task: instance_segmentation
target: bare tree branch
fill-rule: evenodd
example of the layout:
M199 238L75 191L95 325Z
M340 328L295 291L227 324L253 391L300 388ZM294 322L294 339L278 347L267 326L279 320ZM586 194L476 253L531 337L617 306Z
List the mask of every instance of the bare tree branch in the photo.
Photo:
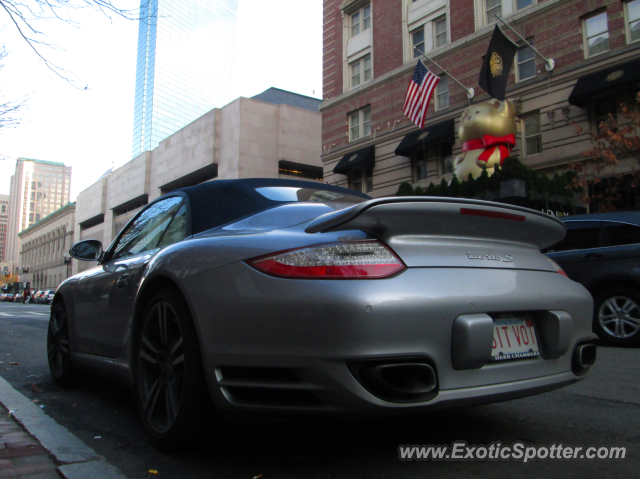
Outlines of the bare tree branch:
M599 211L615 211L615 202L621 197L616 188L611 186L611 182L603 187L600 193L589 196L589 186L602 183L607 178L613 177L622 178L623 174L614 174L613 170L620 160L628 158L635 160L636 164L640 169L640 110L637 105L640 105L640 92L635 98L635 105L621 104L619 112L621 119L620 124L617 117L610 113L598 126L598 132L585 131L574 122L574 126L578 135L586 134L590 137L592 144L591 148L580 153L584 159L568 164L578 175L574 180L573 188L581 188L585 195L582 200L586 203L597 201ZM630 183L634 187L640 184L640 175L638 170L633 170L631 174Z
M0 93L0 131L5 128L11 128L20 124L21 122L19 114L26 108L27 102L27 98L15 101L5 101L3 95ZM0 45L0 69L3 69L3 61L7 54L5 47ZM2 156L0 153L0 159L5 159Z
M134 8L122 8L116 5L110 0L0 0L0 18L3 16L8 17L8 24L14 26L22 39L28 44L31 49L44 63L47 68L74 87L80 89L84 89L84 85L77 76L49 60L41 48L60 49L53 43L49 43L46 39L46 35L36 27L38 21L49 20L61 21L73 27L80 27L79 23L73 20L70 15L70 11L90 8L99 12L112 22L115 15L128 20L141 20L140 11L147 11L148 0L141 5L133 0L121 0L121 1L135 4ZM143 20L148 20L149 16L145 14Z

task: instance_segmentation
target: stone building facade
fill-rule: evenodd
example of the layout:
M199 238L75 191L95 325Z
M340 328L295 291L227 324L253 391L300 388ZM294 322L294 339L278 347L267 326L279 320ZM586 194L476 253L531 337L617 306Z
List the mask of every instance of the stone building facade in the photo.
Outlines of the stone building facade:
M73 242L75 221L75 213L76 207L75 203L69 203L18 234L22 247L20 254L20 282L29 283L34 290L55 290L60 283L71 275L71 260L66 253Z
M17 158L15 172L11 179L7 235L5 246L5 261L18 263L21 247L18 233L24 230L70 202L70 187L72 168L66 166L62 163L24 158Z
M321 106L324 177L328 183L349 186L378 197L396 194L400 183L406 181L422 187L451 178L451 163L462 148L457 132L462 111L470 105L490 98L478 85L479 72L496 22L492 13L497 13L545 57L554 59L555 67L548 73L544 61L504 26L502 31L519 45L507 87L507 99L516 103L518 114L517 147L512 151L529 167L550 174L566 170L568 163L580 158L580 152L590 147L588 132L597 130L598 123L610 113L620 118L620 103L633 103L640 79L640 0L324 0L324 100ZM423 58L425 65L441 79L430 105L423 133L402 113L405 95L417 61L414 46L418 47L442 66L443 70ZM609 174L629 172L638 168L632 160L623 160ZM400 144L412 134L425 140L401 149ZM452 77L476 92L470 101L465 91ZM584 133L578 135L574 123L582 127Z
M162 141L154 150L146 152L106 175L80 193L76 201L76 221L74 242L86 239L97 239L106 248L125 225L142 207L162 195L178 188L190 186L212 180L260 177L265 178L295 178L322 182L321 141L321 116L318 110L320 100L272 88L253 98L239 98L222 108L213 110ZM91 267L91 262L74 262L73 273Z

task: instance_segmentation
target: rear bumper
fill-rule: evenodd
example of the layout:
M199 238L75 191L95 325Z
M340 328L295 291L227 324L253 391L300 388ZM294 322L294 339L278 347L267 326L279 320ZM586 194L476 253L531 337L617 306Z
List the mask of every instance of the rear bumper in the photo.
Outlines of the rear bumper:
M440 268L411 268L394 277L381 280L308 281L279 279L264 275L239 262L187 280L184 290L200 292L189 298L201 342L207 378L212 396L221 410L231 412L365 413L403 412L445 406L491 402L527 396L565 386L583 378L572 372L572 354L577 344L593 337L591 330L592 298L582 286L556 273L519 270ZM464 315L517 311L562 311L571 318L570 329L565 331L566 353L549 359L541 357L501 363L488 363L472 369L455 369L453 358L454 325L456 318ZM401 361L408 358L432 365L438 375L435 394L422 401L405 402L387 401L363 385L350 368L354 361ZM209 290L202 295L203 284Z

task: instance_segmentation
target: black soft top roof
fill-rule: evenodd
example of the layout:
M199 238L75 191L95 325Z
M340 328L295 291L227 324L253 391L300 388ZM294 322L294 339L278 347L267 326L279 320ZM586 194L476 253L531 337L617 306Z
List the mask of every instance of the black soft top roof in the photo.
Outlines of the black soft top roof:
M294 202L292 201L272 201L256 191L256 188L267 187L292 187L331 191L352 196L362 197L363 201L371 199L368 195L344 188L310 181L264 178L252 178L250 179L216 180L195 186L177 189L171 193L184 192L189 198L191 206L191 218L192 234L197 234L229 223L242 218L273 207Z

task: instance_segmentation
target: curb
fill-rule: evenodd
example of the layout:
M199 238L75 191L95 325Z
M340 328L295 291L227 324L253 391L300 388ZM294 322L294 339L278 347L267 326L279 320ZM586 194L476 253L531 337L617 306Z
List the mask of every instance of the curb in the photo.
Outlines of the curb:
M54 458L59 474L65 479L127 479L116 467L107 463L104 457L99 455L66 429L60 425L40 408L11 386L4 378L0 377L0 402L8 410L10 415L36 439Z

